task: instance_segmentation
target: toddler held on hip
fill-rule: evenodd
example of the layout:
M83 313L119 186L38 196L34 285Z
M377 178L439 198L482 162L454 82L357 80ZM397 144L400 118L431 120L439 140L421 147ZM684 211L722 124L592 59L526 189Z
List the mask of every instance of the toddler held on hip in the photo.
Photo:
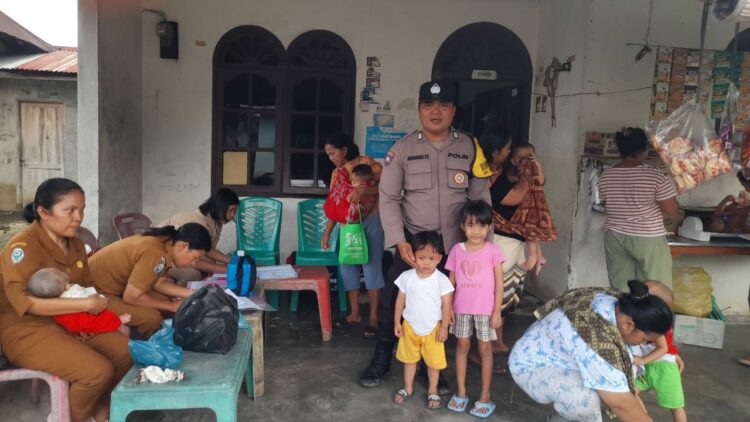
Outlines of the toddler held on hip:
M446 276L436 269L444 254L441 237L434 231L416 233L411 241L417 267L403 272L394 282L399 289L394 316L394 334L399 338L396 358L404 364L404 387L396 392L392 399L395 404L402 404L414 394L413 383L419 361L424 359L428 375L428 387L427 408L438 409L443 405L438 394L439 371L447 367L444 344L447 339L454 287Z
M448 407L451 411L465 412L468 402L466 387L467 360L471 344L471 336L476 334L481 360L482 388L479 398L470 411L472 415L482 418L489 417L497 407L490 399L490 393L493 364L492 344L497 338L495 329L502 325L501 315L504 283L502 265L505 259L499 248L487 239L492 230L493 211L490 205L480 200L466 202L461 211L461 227L466 237L466 242L456 244L449 253L445 268L450 271L449 277L456 289L453 305L453 315L450 330L457 338L456 362L457 392L450 400Z
M501 227L503 231L520 235L526 238L528 246L528 256L526 261L520 265L526 271L533 271L538 275L546 262L541 249L541 242L553 242L557 240L557 235L543 189L545 178L541 165L535 156L535 148L530 142L512 147L511 160L512 167L506 170L510 172L508 177L511 182L516 182L520 174L524 174L529 181L529 190L510 220L506 220L499 216L496 217L495 224Z
M93 287L85 288L77 284L70 284L68 275L59 269L51 268L42 268L32 275L27 285L27 290L30 295L40 298L53 298L76 299L86 298L98 294ZM114 312L105 309L97 315L84 312L52 316L53 320L62 327L73 334L92 334L112 332L119 330L129 336L129 329L126 325L131 319L131 315L126 313L118 317Z

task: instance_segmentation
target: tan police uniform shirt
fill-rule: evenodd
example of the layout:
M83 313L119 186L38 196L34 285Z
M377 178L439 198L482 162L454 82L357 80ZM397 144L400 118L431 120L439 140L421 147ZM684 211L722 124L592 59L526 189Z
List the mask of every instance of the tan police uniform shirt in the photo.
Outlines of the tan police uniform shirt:
M151 291L154 284L161 277L165 276L172 265L170 259L172 246L168 244L168 239L161 237L136 235L112 243L94 254L89 260L91 273L96 289L102 293L121 297L127 285L130 284L144 292Z
M54 324L50 317L37 316L26 313L32 304L27 295L27 284L31 276L38 270L44 268L56 268L66 273L70 279L70 283L75 283L85 287L92 286L91 278L85 250L83 242L76 238L67 238L69 250L67 254L53 241L38 222L34 222L28 227L14 236L0 253L0 336L7 325L31 320L44 321Z
M488 179L489 168L482 154L477 151L477 145L468 135L451 128L447 144L440 150L433 147L420 130L413 132L394 144L388 152L380 182L380 213L385 235L385 246L390 247L405 241L404 227L411 235L421 231L434 230L442 234L446 254L464 236L460 227L460 209L467 199L481 199L491 204ZM477 165L483 169L482 178L474 176L475 159L483 161Z
M177 228L185 224L192 223L197 223L207 229L210 235L212 243L212 249L216 249L222 230L222 225L217 222L212 218L203 214L199 211L194 211L192 212L184 212L176 214L158 224L157 227L163 227L169 225L175 226Z

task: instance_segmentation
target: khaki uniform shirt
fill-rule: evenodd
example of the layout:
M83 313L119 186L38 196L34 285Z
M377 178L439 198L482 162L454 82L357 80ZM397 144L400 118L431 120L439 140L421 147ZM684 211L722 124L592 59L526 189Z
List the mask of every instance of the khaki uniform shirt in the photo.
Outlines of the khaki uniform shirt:
M385 235L385 246L390 247L405 241L404 229L413 234L421 231L434 230L442 234L446 254L464 236L460 227L460 209L467 199L481 199L491 204L488 178L491 173L481 151L468 135L451 128L446 146L439 151L430 144L421 131L415 131L394 144L387 154L379 186L380 192L380 213ZM477 177L478 172L483 178Z
M204 215L199 211L195 211L191 212L184 212L176 214L158 224L157 227L163 227L169 225L175 226L175 228L179 228L182 225L189 223L195 223L199 224L207 229L210 235L212 243L212 249L216 249L222 230L222 225L209 216Z
M30 226L14 236L0 253L0 335L6 326L19 322L36 319L53 323L50 317L35 316L26 313L31 306L26 287L31 276L38 270L44 268L56 268L66 273L70 279L70 283L75 283L85 287L92 286L91 277L83 242L76 238L67 238L69 250L67 254L51 239L38 222L33 222Z
M96 289L102 293L121 297L127 285L130 284L144 292L150 291L157 280L166 275L172 264L170 260L172 247L164 237L136 235L112 243L94 254L90 259L90 270Z

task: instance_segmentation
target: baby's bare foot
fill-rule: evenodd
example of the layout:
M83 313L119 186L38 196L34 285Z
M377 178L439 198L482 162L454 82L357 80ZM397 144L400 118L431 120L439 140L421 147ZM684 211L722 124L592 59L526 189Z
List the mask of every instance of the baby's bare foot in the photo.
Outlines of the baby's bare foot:
M537 276L539 275L542 269L546 263L546 259L543 257L540 259L539 259L535 266L534 271Z
M121 315L120 314L119 318L122 324L126 324L130 322L132 318L130 314L126 313L125 313Z

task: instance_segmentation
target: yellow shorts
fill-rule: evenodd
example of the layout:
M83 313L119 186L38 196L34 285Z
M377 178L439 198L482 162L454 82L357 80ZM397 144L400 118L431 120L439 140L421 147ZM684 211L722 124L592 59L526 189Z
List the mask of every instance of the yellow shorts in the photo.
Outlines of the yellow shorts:
M439 323L429 335L421 336L416 335L411 326L405 320L402 325L402 335L399 339L396 358L403 363L416 363L423 359L425 363L429 368L436 369L445 369L447 365L445 354L444 343L437 341L436 337L440 327Z

